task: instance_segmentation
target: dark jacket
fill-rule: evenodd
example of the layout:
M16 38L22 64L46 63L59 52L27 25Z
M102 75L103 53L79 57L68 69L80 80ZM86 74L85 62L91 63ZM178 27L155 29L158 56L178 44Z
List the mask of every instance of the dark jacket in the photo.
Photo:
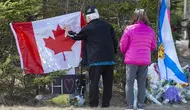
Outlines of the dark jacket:
M117 51L117 47L118 43L116 39L114 30L112 26L108 23L104 21L99 19L94 19L96 20L93 20L84 27L82 29L78 34L74 34L72 33L74 32L69 32L69 34L73 34L74 35L74 37L70 37L74 40L84 40L84 46L82 54L82 64L84 65L88 64L88 65L93 63L109 61L115 61L115 59L114 55Z

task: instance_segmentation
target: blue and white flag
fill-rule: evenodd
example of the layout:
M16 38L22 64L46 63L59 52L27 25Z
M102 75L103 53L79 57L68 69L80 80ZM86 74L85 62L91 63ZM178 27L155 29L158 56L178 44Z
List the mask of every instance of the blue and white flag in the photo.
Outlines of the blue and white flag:
M182 69L177 56L175 47L172 35L170 23L170 8L169 10L170 4L170 0L161 0L161 4L160 9L158 23L159 21L159 26L158 49L158 63L160 74L162 79L169 80L173 80L177 82L178 83L184 84L187 83L187 79Z

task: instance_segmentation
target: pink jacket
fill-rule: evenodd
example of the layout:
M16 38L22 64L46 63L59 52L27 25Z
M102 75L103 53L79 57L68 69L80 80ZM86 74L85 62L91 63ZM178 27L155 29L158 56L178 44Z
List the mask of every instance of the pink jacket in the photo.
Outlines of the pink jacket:
M149 65L151 62L151 51L153 51L156 47L156 39L155 34L153 29L142 22L140 22L133 25L128 26L124 31L124 32L120 41L120 49L122 53L123 55L124 53L124 63L127 64L145 65Z

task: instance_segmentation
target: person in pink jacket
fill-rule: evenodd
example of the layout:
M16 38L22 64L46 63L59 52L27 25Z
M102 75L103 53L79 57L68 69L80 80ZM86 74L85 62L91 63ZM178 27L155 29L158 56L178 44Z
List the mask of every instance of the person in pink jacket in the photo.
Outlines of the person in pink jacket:
M137 79L138 89L137 104L137 108L140 110L144 110L144 105L146 86L146 75L147 77L148 66L151 62L151 51L155 50L156 48L156 36L154 30L149 26L149 22L146 13L143 9L136 9L134 13L133 19L131 25L127 26L123 33L122 37L120 41L120 48L121 52L124 56L124 62L126 65L126 89L127 105L126 110L132 110L134 109L133 105L134 99L134 88L133 90L134 84L134 80Z

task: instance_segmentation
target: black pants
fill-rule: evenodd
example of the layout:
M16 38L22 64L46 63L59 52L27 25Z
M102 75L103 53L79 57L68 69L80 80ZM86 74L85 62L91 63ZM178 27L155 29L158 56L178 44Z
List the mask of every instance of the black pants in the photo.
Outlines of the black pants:
M109 107L111 98L112 96L112 92L113 76L113 65L108 65L106 66L91 66L89 69L90 86L89 95L89 105L92 107L97 107L99 102L99 89L98 84L99 86L100 75L102 75L103 81L103 88L104 86L103 90L102 107Z

